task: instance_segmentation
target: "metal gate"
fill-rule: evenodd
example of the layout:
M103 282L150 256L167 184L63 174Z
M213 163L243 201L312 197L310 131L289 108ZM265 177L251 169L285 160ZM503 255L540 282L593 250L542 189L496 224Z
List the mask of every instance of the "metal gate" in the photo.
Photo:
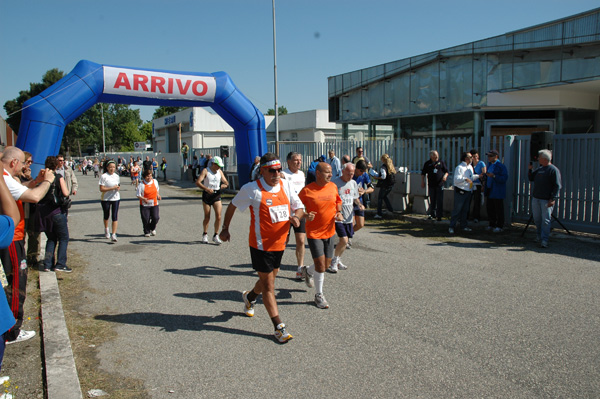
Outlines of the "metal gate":
M561 171L562 185L554 214L567 228L579 231L600 234L600 170L597 166L597 162L600 158L600 134L588 134L555 135L553 145L553 158L552 163ZM507 183L507 199L509 211L513 221L527 221L530 216L531 185L528 179L528 168L530 160L530 136L507 136L505 144L505 164L509 172L509 179Z

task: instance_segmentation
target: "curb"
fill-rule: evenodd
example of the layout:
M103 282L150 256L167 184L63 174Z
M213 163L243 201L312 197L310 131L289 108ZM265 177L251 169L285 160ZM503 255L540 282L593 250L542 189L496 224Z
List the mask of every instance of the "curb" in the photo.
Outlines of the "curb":
M44 358L48 399L79 399L83 398L64 315L56 274L51 272L40 272L39 277L41 300L41 305Z

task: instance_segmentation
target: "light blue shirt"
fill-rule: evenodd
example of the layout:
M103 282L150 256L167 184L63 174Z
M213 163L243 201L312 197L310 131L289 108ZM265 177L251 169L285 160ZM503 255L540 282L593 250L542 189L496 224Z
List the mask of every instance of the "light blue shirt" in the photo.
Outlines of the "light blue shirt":
M327 161L331 166L332 170L332 179L341 176L341 163L339 159L335 156L332 158L328 158Z

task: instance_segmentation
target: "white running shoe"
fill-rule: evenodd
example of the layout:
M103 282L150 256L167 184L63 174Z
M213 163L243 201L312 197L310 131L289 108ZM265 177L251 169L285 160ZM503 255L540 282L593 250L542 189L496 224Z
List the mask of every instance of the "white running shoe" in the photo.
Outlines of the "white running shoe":
M341 262L341 258L338 258L337 268L340 270L347 270L348 267Z
M314 287L314 281L313 277L308 271L309 266L304 266L302 270L303 279L304 279L307 286L307 287L311 288Z
M111 235L111 239L113 242L117 242L118 240L117 241L117 237L116 233L114 233Z
M213 237L213 242L218 245L221 245L222 243L222 241L216 233Z
M286 329L286 325L283 323L279 323L281 324L278 324L275 330L274 335L276 338L280 343L284 343L292 339L294 337L289 333L288 333Z
M331 261L331 263L327 271L331 273L337 273L338 271L338 267L339 257L335 256L334 256Z
M32 338L36 335L35 331L33 331L21 330L18 336L14 341L9 341L5 343L7 344L11 344L21 342L28 340Z
M110 238L110 233L108 229L105 229L105 238L110 239L111 237Z
M209 243L208 236L207 234L203 234L201 242L204 244L208 244Z
M329 308L329 305L324 296L322 293L319 293L315 295L315 303L317 307L321 309L325 309Z
M296 280L298 281L302 281L303 279L302 269L306 266L299 266L296 273Z
M157 234L156 230L152 230L150 234L153 236L156 236Z
M254 315L254 306L256 302L257 301L250 302L247 298L247 296L250 291L244 291L242 295L244 303L244 311L245 315L249 317L253 317Z
M145 233L144 236L146 237L150 237L150 233Z

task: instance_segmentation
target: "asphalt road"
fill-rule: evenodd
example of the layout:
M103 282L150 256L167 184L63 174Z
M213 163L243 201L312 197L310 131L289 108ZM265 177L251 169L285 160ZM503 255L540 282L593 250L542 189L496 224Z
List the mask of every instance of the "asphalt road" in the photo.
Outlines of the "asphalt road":
M314 397L357 398L465 398L600 397L600 299L600 245L597 241L558 237L545 252L525 240L515 245L496 245L488 240L456 237L445 239L404 234L392 228L373 226L360 231L342 258L349 270L325 277L324 291L331 309L319 310L313 304L314 290L295 280L293 240L284 256L282 270L275 284L281 317L295 338L283 346L272 337L272 326L264 307L258 304L255 318L244 317L240 292L251 288L256 280L252 271L247 240L250 213L236 213L231 226L232 242L220 246L200 244L203 216L200 197L187 190L161 185L160 219L157 237L143 238L137 200L132 187L123 179L117 244L104 239L97 180L90 176L80 176L80 190L69 215L70 247L89 261L83 276L91 288L85 308L97 318L114 324L118 337L97 348L102 369L144 381L151 398Z

